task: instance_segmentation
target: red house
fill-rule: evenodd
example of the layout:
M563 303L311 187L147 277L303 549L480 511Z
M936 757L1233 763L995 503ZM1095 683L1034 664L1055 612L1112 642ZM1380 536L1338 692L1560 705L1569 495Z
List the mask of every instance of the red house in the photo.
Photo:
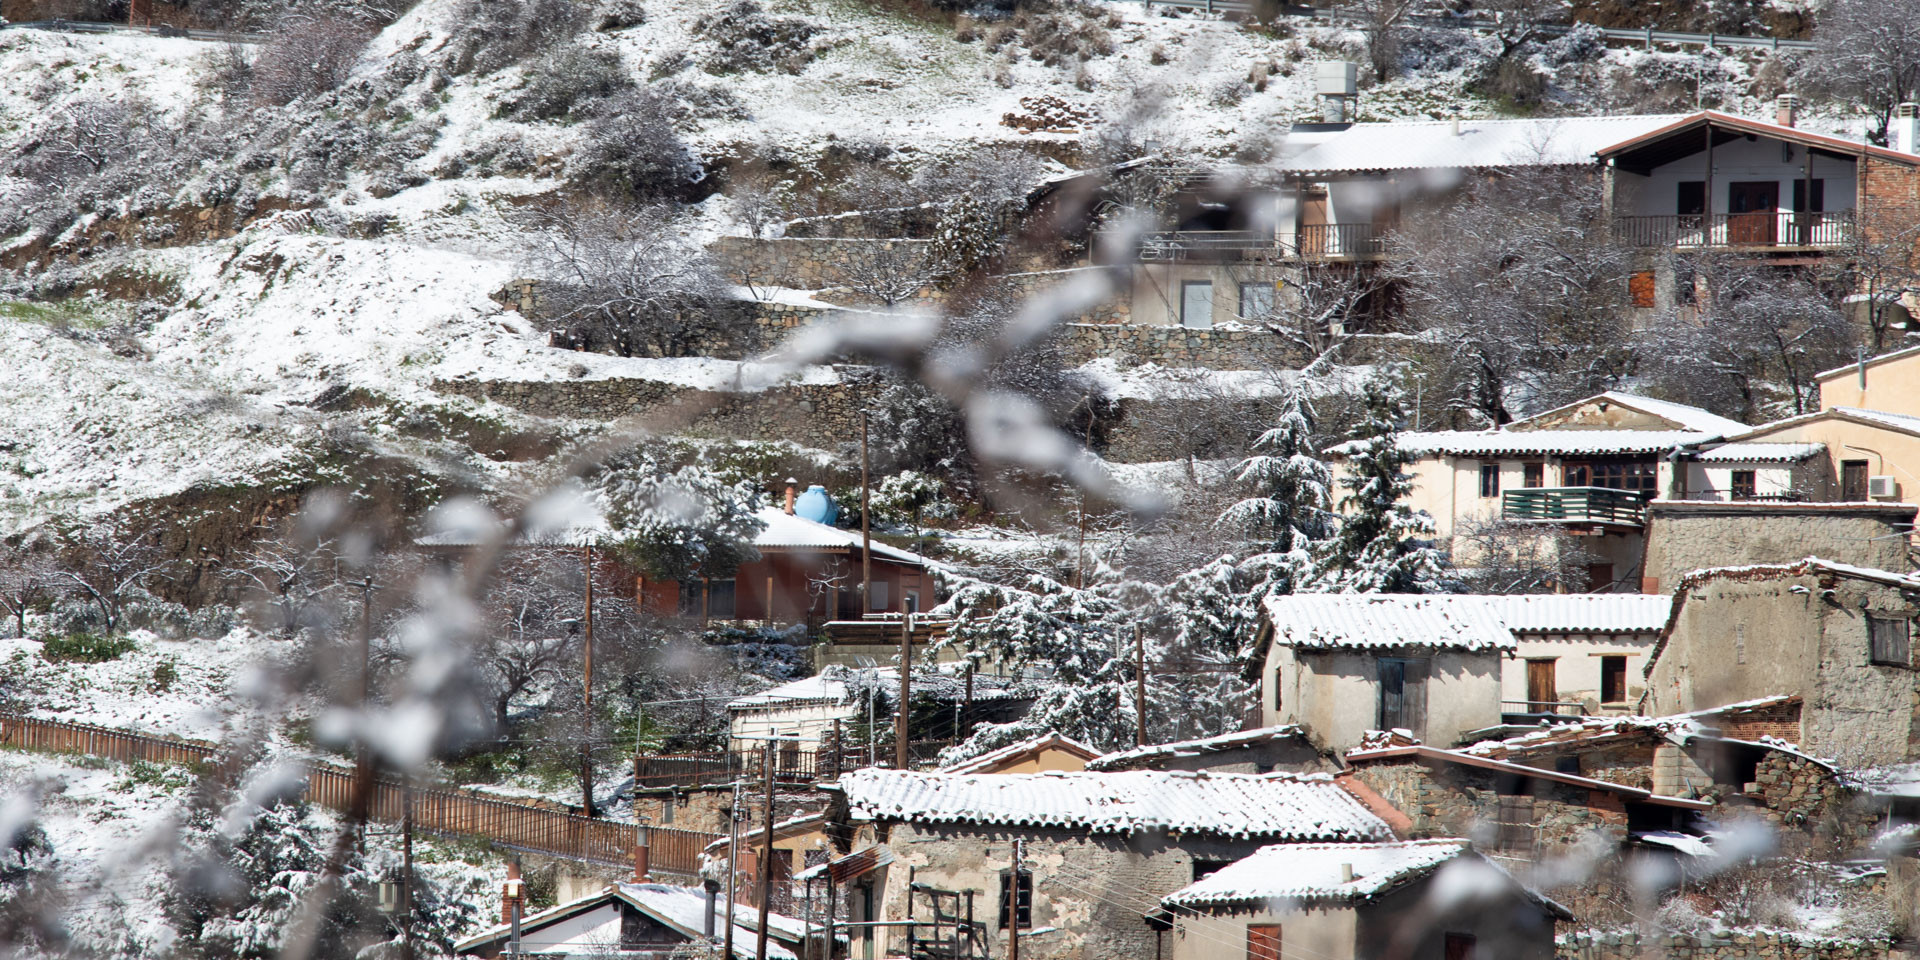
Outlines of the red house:
M754 542L761 559L741 565L731 578L637 583L648 612L721 620L791 621L857 619L868 613L897 613L931 607L935 588L925 557L873 540L871 547L871 591L864 606L860 603L863 551L861 534L805 518L771 506L758 512L766 527Z

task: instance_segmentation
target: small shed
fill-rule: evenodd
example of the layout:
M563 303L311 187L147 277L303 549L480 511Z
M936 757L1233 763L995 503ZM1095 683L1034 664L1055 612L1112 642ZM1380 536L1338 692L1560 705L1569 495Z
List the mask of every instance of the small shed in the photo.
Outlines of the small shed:
M689 947L711 946L724 939L726 915L732 912L734 959L743 960L756 957L758 909L738 903L728 912L724 898L703 889L652 883L615 883L598 892L521 918L519 955L557 960L584 960L615 956L637 960L661 960L682 956ZM777 960L797 960L809 930L804 921L769 913L765 956ZM492 958L512 955L512 925L508 921L454 944L461 956Z

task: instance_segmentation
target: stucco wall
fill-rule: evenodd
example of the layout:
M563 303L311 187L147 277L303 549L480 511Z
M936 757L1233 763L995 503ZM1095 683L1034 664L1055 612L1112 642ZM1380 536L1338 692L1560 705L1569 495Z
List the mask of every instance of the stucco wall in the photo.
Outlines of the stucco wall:
M1518 701L1527 699L1528 660L1552 659L1558 701L1584 703L1591 714L1627 712L1644 689L1642 672L1657 632L1636 634L1576 634L1518 635L1515 654L1502 660L1502 700ZM1603 659L1607 656L1626 656L1626 700L1604 705L1600 698Z
M1810 575L1747 580L1714 578L1694 589L1682 606L1667 646L1658 656L1648 679L1650 714L1661 715L1697 710L1775 694L1800 694L1804 699L1799 745L1808 752L1854 764L1899 762L1914 755L1915 673L1910 667L1869 664L1866 612L1911 618L1915 608L1895 588L1849 578Z
M1787 563L1809 556L1867 567L1899 571L1907 569L1906 544L1899 527L1914 522L1916 507L1894 504L1869 506L1772 503L1698 503L1682 501L1657 501L1650 505L1642 592L1655 593L1671 591L1682 575L1697 569L1758 563Z
M1255 924L1280 924L1281 960L1356 960L1357 914L1351 907L1333 906L1284 911L1272 910L1216 911L1178 917L1174 929L1166 934L1170 960L1214 960L1247 957L1248 926Z
M1894 359L1865 365L1864 378L1858 365L1842 368L1819 381L1820 408L1849 407L1920 416L1920 352Z
M1182 326L1182 287L1186 282L1210 283L1213 297L1212 324L1259 319L1248 315L1241 302L1241 284L1256 284L1271 288L1282 277L1280 265L1264 263L1183 261L1174 263L1143 263L1132 269L1129 320L1137 325ZM1276 290L1276 299L1285 294ZM1186 326L1206 326L1187 322Z
M1508 960L1547 960L1554 955L1554 919L1514 888L1508 897L1476 898L1471 910L1439 910L1431 876L1410 882L1377 900L1355 905L1319 905L1293 909L1216 910L1180 918L1170 936L1172 960L1214 960L1246 956L1247 927L1252 924L1280 924L1281 960L1352 960L1356 958L1398 957L1407 960L1446 960L1446 934L1464 934L1474 938L1477 958Z
M1871 475L1892 475L1898 485L1898 500L1910 503L1920 501L1920 437L1906 432L1834 418L1824 418L1804 421L1753 435L1747 439L1766 442L1816 442L1825 444L1825 454L1814 457L1810 464L1807 482L1811 496L1822 501L1841 500L1842 461L1865 460Z
M1304 725L1312 737L1328 748L1341 751L1356 745L1367 731L1377 728L1378 715L1378 660L1386 655L1429 659L1425 723L1415 733L1427 743L1452 745L1465 732L1490 726L1499 722L1501 656L1494 652L1408 650L1374 653L1301 651L1275 643L1270 650L1263 680L1262 724L1295 723ZM1275 708L1274 685L1280 689L1280 706Z

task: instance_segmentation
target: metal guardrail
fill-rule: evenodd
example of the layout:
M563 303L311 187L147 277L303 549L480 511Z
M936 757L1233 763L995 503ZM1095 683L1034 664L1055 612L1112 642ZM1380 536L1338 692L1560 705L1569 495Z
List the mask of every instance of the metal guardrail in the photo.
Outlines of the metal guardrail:
M1506 491L1502 497L1502 516L1507 519L1554 522L1589 523L1641 526L1646 518L1644 500L1638 492L1598 487L1560 487L1556 488L1536 488Z
M165 37L220 42L233 42L254 44L266 42L267 36L259 34L181 28L164 25L143 26L126 24L55 19L15 23L0 23L0 29L31 29L47 31L103 35L121 33L136 33Z
M1502 700L1503 713L1525 713L1544 714L1548 713L1572 716L1591 716L1584 702L1572 701ZM1504 710L1510 705L1522 708L1518 710Z
M1708 248L1828 248L1845 246L1855 239L1855 219L1852 210L1824 212L1778 212L1627 216L1615 217L1612 227L1615 239L1631 245L1645 247Z
M483 796L462 788L428 784L411 785L383 776L375 780L369 815L373 819L397 823L411 813L414 828L423 832L482 838L504 847L602 864L629 866L642 829L647 831L650 870L687 877L697 877L703 849L725 835L590 817L574 812ZM96 726L12 715L0 715L0 745L32 750L85 754L126 762L140 761L198 766L210 762L219 750L216 744L163 738ZM357 786L355 771L321 762L306 762L306 800L340 811L351 807Z
M1599 31L1607 40L1640 43L1649 48L1657 44L1678 45L1758 47L1772 49L1812 49L1815 45L1813 41L1751 36L1655 30L1651 27L1638 29L1599 27ZM1141 0L1148 11L1155 5L1214 13L1251 14L1257 6L1249 0ZM1494 21L1478 18L1425 15L1407 18L1409 23L1426 26L1466 29L1494 29ZM1340 9L1282 4L1273 10L1277 15L1292 17L1361 20L1361 15ZM1542 33L1557 36L1570 32L1575 24L1548 24L1539 28Z

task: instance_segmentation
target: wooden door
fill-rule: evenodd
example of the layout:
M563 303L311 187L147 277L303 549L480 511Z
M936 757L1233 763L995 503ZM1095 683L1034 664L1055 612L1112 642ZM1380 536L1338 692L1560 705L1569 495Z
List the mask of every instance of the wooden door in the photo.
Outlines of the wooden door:
M1841 498L1843 502L1864 502L1868 500L1868 461L1860 460L1842 461Z
M1555 661L1551 659L1528 659L1527 664L1527 686L1528 710L1539 712L1549 712L1554 709L1553 702L1558 700L1555 673Z
M1276 924L1250 924L1247 929L1247 960L1281 960L1281 926Z
M1729 185L1728 243L1739 245L1773 245L1776 241L1777 212L1779 204L1779 184L1774 181L1755 181L1751 182L1734 182Z
M1332 228L1328 222L1328 201L1324 196L1305 199L1302 205L1298 244L1300 253L1303 257L1316 258L1324 257L1330 252L1329 237Z

